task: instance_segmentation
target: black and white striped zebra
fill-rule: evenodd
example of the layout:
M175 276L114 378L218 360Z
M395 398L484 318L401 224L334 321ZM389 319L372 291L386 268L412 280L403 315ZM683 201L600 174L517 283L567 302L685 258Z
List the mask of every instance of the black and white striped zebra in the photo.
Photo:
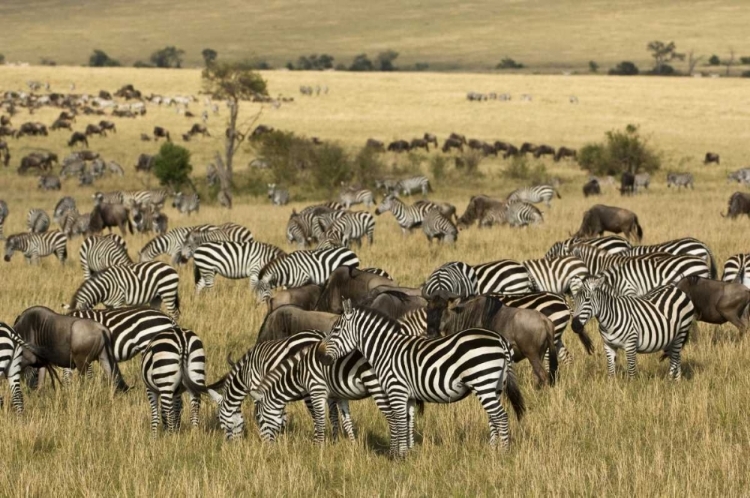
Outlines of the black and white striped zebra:
M527 260L522 263L528 272L532 291L537 292L549 292L555 294L562 295L577 292L575 285L588 276L589 272L587 267L579 258L572 256L567 256L550 259L543 259Z
M309 250L298 250L287 255L283 255L273 260L264 266L258 275L258 283L256 287L256 293L260 301L265 301L271 297L271 291L278 287L294 288L309 284L323 285L334 270L340 266L359 267L359 260L355 253L346 248L333 248L331 249Z
M596 276L609 269L624 264L632 259L640 260L644 259L649 260L657 260L671 255L664 253L654 253L637 256L629 256L627 252L623 252L612 254L593 246L585 244L579 244L572 247L570 251L571 255L581 260L587 268L590 275Z
M674 255L688 255L700 257L705 261L709 267L711 278L716 280L717 276L717 266L710 248L704 243L697 239L690 237L686 237L652 245L633 246L626 254L632 256L642 255L656 253L666 253Z
M298 213L294 209L290 217L287 226L287 238L290 244L296 243L301 249L311 244L313 240L319 240L327 226L326 221L330 216L331 220L342 213L338 213L343 210L343 206L337 203L330 202L322 205L309 206Z
M106 235L95 235L87 237L83 242L79 251L79 259L85 279L87 280L98 273L110 267L115 266L132 264L132 261L128 253L126 244L120 235L114 233Z
M106 269L93 278L85 281L78 289L71 300L70 309L75 310L94 308L99 302L110 308L115 308L125 306L149 305L156 308L163 302L169 315L175 320L179 315L178 273L173 268L165 263L154 261L143 263L138 263L131 265L117 266Z
M193 230L201 229L206 230L217 230L218 227L211 225L201 225L197 226L179 227L170 230L164 234L155 237L145 244L138 254L138 260L140 263L150 261L162 254L168 254L171 258L171 264L175 265L180 261L182 248L187 237Z
M721 280L727 282L734 282L741 283L747 287L750 287L750 254L736 254L727 259L724 265L724 268Z
M17 413L21 414L24 410L23 397L20 383L21 377L21 362L23 353L22 340L16 333L10 325L0 322L0 375L7 378L10 386L11 394L11 404ZM0 406L1 408L4 400L0 396Z
M372 245L375 226L375 221L373 215L366 211L350 212L344 211L340 211L341 215L334 219L327 228L322 236L323 240L330 243L335 246L344 246L349 247L352 241L356 242L359 248L362 246L362 238L367 237L369 244Z
M41 209L30 209L27 215L27 228L29 233L43 233L47 231L50 225L50 219L47 213Z
M701 257L684 255L678 256L672 256L659 253L640 257L632 258L601 273L602 278L615 293L626 296L643 296L655 288L669 284L675 284L684 278L692 275L708 279L710 274L709 267Z
M222 225L218 226L216 230L206 230L200 227L191 231L185 239L181 252L181 257L186 260L192 257L196 249L201 245L208 242L232 242L245 243L252 242L254 238L250 230L243 226L229 222Z
M9 262L14 252L18 251L23 253L27 263L32 264L39 264L40 258L55 254L61 264L65 264L67 257L67 237L59 231L50 231L42 233L24 233L11 235L6 239L4 261Z
M692 174L688 173L667 173L667 186L670 187L674 185L678 190L682 187L694 189L694 178Z
M372 191L368 189L344 189L339 196L339 202L347 209L354 205L360 204L364 204L367 209L368 209L374 205L374 196Z
M567 256L571 254L571 248L576 245L584 244L598 248L610 254L624 253L632 248L631 242L621 237L614 235L605 236L592 238L572 237L563 241L558 241L553 244L545 255L545 258L549 259L562 256Z
M280 206L288 204L290 196L288 189L279 188L276 184L267 184L268 188L268 198L271 199L272 204L275 205Z
M180 213L189 215L193 212L199 213L200 207L200 199L197 193L186 195L181 192L177 192L173 200L172 206L177 209Z
M474 268L467 264L459 261L454 261L442 265L431 273L422 286L422 295L428 300L435 296L446 298L460 297L465 298L478 294L478 278Z
M694 308L689 296L672 285L657 287L642 297L616 295L614 291L601 279L590 279L581 283L580 291L574 296L573 329L579 331L592 316L597 318L607 358L609 376L614 376L616 355L618 348L626 351L628 375L632 378L636 373L636 354L664 351L664 356L670 358L669 374L672 379L681 378L681 350L686 340L693 321Z
M332 330L320 344L318 350L322 363L328 365L356 350L370 363L390 405L391 412L388 418L391 437L391 452L402 457L413 443L414 411L415 402L449 403L461 400L472 392L476 394L489 417L490 425L490 443L493 447L499 438L506 448L510 442L508 416L499 400L500 394L505 390L515 410L517 417L521 418L525 409L522 396L516 384L512 368L512 349L510 344L496 332L474 328L461 331L446 337L432 339L402 335L398 322L378 312L364 308L352 307L351 301L345 300L343 313L334 324Z
M59 221L60 229L68 238L72 238L76 236L85 234L89 232L90 218L91 220L90 213L80 214L76 208L72 208L65 211Z
M0 199L0 240L5 240L4 231L4 224L7 218L9 211L7 204L4 200Z
M458 236L458 230L455 224L448 218L441 213L439 209L430 209L425 215L422 224L422 229L431 245L433 239L438 239L439 242L448 243L456 243Z
M428 178L421 175L411 177L398 180L392 190L397 194L408 196L415 192L420 192L421 190L422 195L426 195L433 190L432 189Z
M477 278L477 294L523 294L531 292L531 281L527 269L520 263L516 261L505 259L476 265L473 268Z
M244 429L244 418L241 411L241 404L248 395L250 391L258 386L265 375L287 358L294 355L301 349L318 343L321 338L321 333L317 331L303 331L285 339L257 343L242 356L232 367L223 384L223 395L209 389L210 397L219 404L218 416L221 428L225 431L226 438L230 440L242 436Z
M504 208L501 211L502 219L492 219L492 212L488 212L483 221L484 224L490 226L497 223L501 224L506 223L512 227L521 227L537 225L544 222L542 212L532 204L518 200L506 201Z
M256 241L242 243L228 241L226 242L218 242L204 243L197 248L193 256L195 287L195 293L199 294L203 289L213 287L216 274L231 279L249 278L250 286L253 291L257 284L259 271L271 261L286 254L281 249L275 246Z
M404 203L393 194L386 196L376 209L375 214L379 215L388 211L392 212L398 224L401 228L404 235L411 232L414 228L421 226L425 215L433 207L428 204L417 204L409 206Z
M562 198L555 188L550 185L539 185L535 186L518 188L508 195L507 200L510 201L521 201L534 204L544 202L549 209L551 206L551 201L556 195L558 199Z
M205 353L202 342L198 336L190 330L174 327L155 335L146 348L143 354L141 366L142 379L146 387L151 410L151 437L157 437L159 421L159 405L161 405L161 417L167 431L171 432L179 430L182 407L181 396L186 390L189 394L191 407L190 416L192 427L199 426L200 393L206 392L205 379Z

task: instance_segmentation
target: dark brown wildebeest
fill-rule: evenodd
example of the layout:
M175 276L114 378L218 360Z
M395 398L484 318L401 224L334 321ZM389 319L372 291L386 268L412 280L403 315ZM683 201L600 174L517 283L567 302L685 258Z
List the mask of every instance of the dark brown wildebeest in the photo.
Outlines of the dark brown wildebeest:
M438 148L438 141L436 135L429 133L424 133L423 138L426 141L433 144L435 148Z
M8 145L6 141L0 140L0 156L2 159L3 163L5 167L8 167L11 158Z
M677 284L677 288L686 293L693 303L695 318L699 321L714 324L721 324L729 322L736 327L743 337L748 328L748 323L746 312L750 303L750 289L740 283L726 282L702 278L695 276L690 276L683 279Z
M372 149L379 152L383 152L385 151L385 147L384 143L378 140L372 138L368 138L365 147L368 148Z
M410 149L410 145L408 141L402 140L397 140L392 142L388 145L387 150L399 153L404 152L408 152Z
M46 125L36 122L28 122L22 124L19 128L15 136L18 138L25 135L37 136L41 135L46 137L48 135L48 131Z
M204 124L195 123L187 133L191 136L193 136L199 134L210 137L210 133L209 133L207 128Z
M192 136L188 133L183 133L182 136L183 141L188 142L190 141L191 137Z
M720 158L719 154L715 153L708 152L705 154L704 163L706 165L713 163L720 164Z
M100 99L111 100L113 99L112 94L108 91L104 90L100 90L98 95Z
M309 284L301 287L282 290L277 291L273 297L267 301L268 309L269 313L277 309L282 306L289 305L294 305L305 310L313 310L320 296L323 287L315 284Z
M409 145L410 149L413 150L418 148L422 148L429 152L429 142L424 139L416 138L414 139L413 139Z
M544 144L540 144L536 149L533 154L534 158L539 158L544 155L550 155L554 157L556 153L555 149L551 146Z
M490 211L504 208L505 202L485 195L477 195L471 197L466 209L464 213L458 219L457 227L462 230L472 225L476 220L480 221L479 227L483 226L481 222L485 216Z
M627 171L622 173L620 191L621 195L633 195L635 192L635 175Z
M743 214L747 214L750 218L750 194L737 191L731 196L728 202L727 215L721 213L722 217L728 217L732 219L735 219Z
M95 134L100 136L101 137L106 137L106 131L97 125L93 124L90 124L86 126L85 133L87 137Z
M448 138L450 139L457 140L461 143L463 144L467 144L466 136L452 132L449 136Z
M427 335L431 337L443 334L447 335L470 328L479 327L497 332L507 339L513 345L513 361L518 362L525 358L530 361L538 385L554 385L556 379L558 366L557 350L554 339L554 325L551 320L537 310L516 308L504 306L498 298L490 296L480 296L463 301L459 298L446 300L436 295L430 302L427 309ZM550 370L548 375L544 367L544 357L548 351Z
M11 119L9 116L3 115L1 116L0 117L0 126L10 126L11 124Z
M597 204L584 213L581 226L574 236L576 237L589 238L602 235L606 231L617 234L622 233L628 238L632 238L638 242L642 240L643 230L639 223L637 215L628 209Z
M61 111L57 119L58 120L70 121L75 122L76 120L76 116L74 112L66 111Z
M480 150L482 149L485 142L481 140L477 139L469 139L467 143L468 147L471 149L476 150Z
M482 146L481 150L484 156L486 156L493 155L497 157L497 149L494 147L495 146L485 142Z
M533 153L537 150L537 146L533 144L528 142L524 142L521 147L519 151L519 153L524 155L528 153Z
M89 145L87 137L84 133L76 131L72 134L67 146L72 147L79 143L84 144L87 148Z
M593 178L583 185L583 193L585 197L596 195L601 195L601 190L599 182L596 178Z
M308 311L292 305L282 306L267 314L258 332L257 343L288 338L288 337L305 330L319 330L325 333L329 332L333 324L339 316L337 314L318 311Z
M498 151L507 151L511 145L512 144L506 143L508 142L500 141L499 140L494 142L494 148Z
M443 152L446 153L455 148L462 152L464 150L462 141L458 139L454 138L447 138L444 142L442 149Z
M59 119L58 119L51 125L50 130L54 131L61 129L67 129L71 131L72 131L72 124L70 121Z
M503 155L503 158L506 159L512 156L516 156L520 155L520 151L519 150L516 146L512 145L509 144L507 149Z
M394 319L399 319L406 314L412 311L423 308L427 306L427 300L421 294L421 289L417 288L406 288L385 286L381 286L372 290L366 298L360 302L359 306L371 308L379 311Z
M139 155L139 156L135 167L136 171L150 172L153 162L153 156L143 153Z
M350 267L342 266L333 271L324 285L314 310L340 314L343 310L342 303L344 299L351 299L353 303L358 303L367 297L372 289L382 286L389 286L396 287L396 283L392 279Z
M87 161L92 161L97 159L101 156L100 155L99 153L88 150L82 150L76 153L75 153L80 160Z
M141 133L140 137L141 141L151 141L151 137L147 134L145 133Z
M18 130L12 128L11 126L7 125L2 125L4 126L0 126L0 137L5 136L14 137L18 134Z
M274 132L274 128L270 126L262 124L260 124L255 128L251 134L251 137L255 138L266 134Z
M153 136L155 141L158 141L159 138L165 138L168 142L172 142L171 141L170 133L167 130L162 127L158 126L155 126L153 130Z
M577 150L562 146L557 150L557 152L554 156L554 162L558 162L562 159L568 157L572 158L577 161Z
M116 128L115 123L112 122L107 120L101 120L98 125L101 130L104 131L111 131L115 133L117 132Z
M43 171L51 168L51 164L46 158L33 153L26 156L21 160L21 164L17 170L17 174L23 174L27 173L30 169L35 169L39 171Z
M110 234L112 231L112 227L119 227L122 236L126 236L126 226L133 235L133 227L129 217L129 210L121 204L111 204L103 202L103 194L99 192L94 195L95 200L95 204L90 216L89 229L90 233L95 234L100 233L107 227Z

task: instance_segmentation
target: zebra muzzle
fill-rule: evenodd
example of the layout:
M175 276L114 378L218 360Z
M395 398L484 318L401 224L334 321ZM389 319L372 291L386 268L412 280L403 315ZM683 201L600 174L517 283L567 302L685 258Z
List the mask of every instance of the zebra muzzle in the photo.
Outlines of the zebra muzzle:
M11 261L11 257L9 255L5 255L4 257L4 261L6 262L10 262Z
M581 321L577 317L573 317L571 321L571 326L574 333L579 334L584 331L584 326Z

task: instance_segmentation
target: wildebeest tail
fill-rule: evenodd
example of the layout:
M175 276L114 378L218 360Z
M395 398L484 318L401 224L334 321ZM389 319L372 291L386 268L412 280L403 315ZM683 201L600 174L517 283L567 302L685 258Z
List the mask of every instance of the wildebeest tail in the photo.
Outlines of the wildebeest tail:
M193 268L194 284L198 284L199 281L201 276L196 264L195 265L195 260L193 260Z
M635 224L638 241L639 243L642 239L643 235L643 230L640 224L637 216L635 216L634 219L634 224Z
M561 199L561 195L560 195L558 190L556 189L554 189L554 191L558 199Z

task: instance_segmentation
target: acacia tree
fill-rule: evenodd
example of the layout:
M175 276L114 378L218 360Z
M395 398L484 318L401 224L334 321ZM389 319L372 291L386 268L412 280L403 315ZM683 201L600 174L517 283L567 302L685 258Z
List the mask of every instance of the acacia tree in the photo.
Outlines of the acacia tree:
M266 81L256 72L248 69L242 68L235 64L213 62L206 67L202 73L203 87L205 92L209 94L215 99L226 101L229 109L229 116L227 125L224 157L217 151L216 164L220 186L219 201L224 207L232 208L232 194L231 190L233 167L233 158L242 141L249 135L250 129L258 119L262 110L244 123L238 124L238 119L241 101L248 100L260 95L267 95Z
M685 54L676 52L676 46L673 41L666 44L660 41L653 41L648 43L647 48L651 53L651 55L655 60L655 65L653 71L654 74L663 74L665 63L675 60L684 60Z
M692 48L688 54L688 75L692 75L696 66L705 56L696 56Z

